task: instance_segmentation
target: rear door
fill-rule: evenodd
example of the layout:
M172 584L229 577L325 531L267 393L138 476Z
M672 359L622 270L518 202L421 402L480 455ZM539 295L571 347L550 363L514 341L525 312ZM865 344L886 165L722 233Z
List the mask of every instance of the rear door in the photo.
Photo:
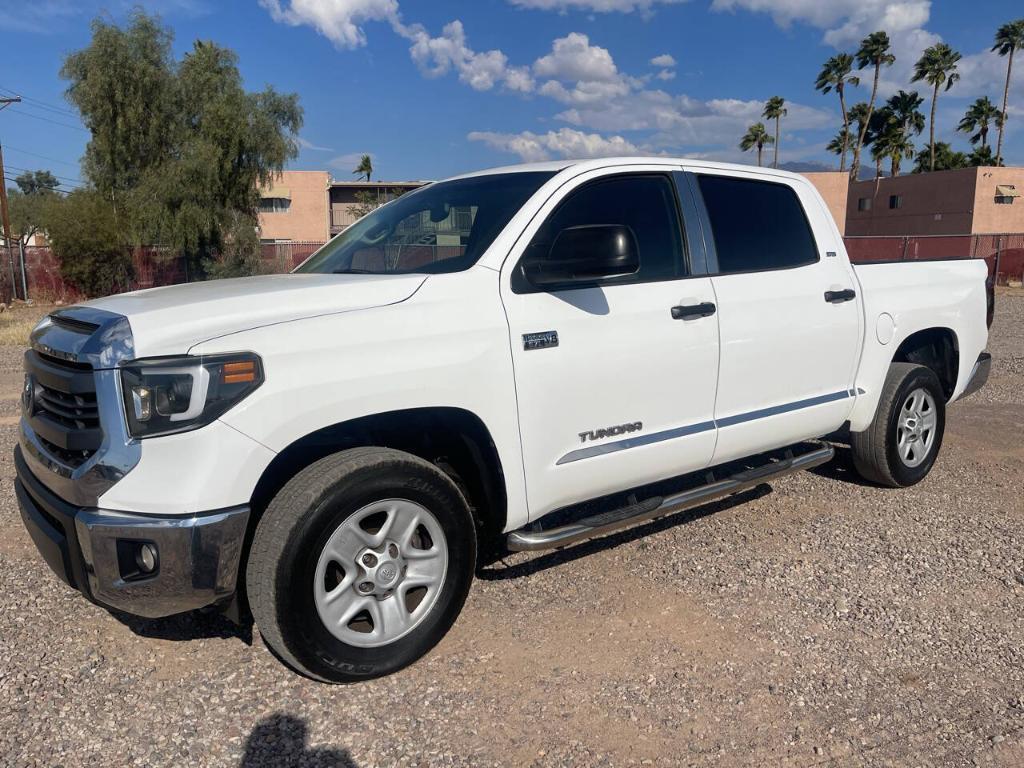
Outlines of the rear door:
M628 173L590 172L570 181L547 202L506 261L502 278L502 296L509 325L528 498L531 518L573 503L708 465L713 455L715 436L713 413L718 364L718 317L691 311L685 319L672 307L714 305L714 294L709 276L693 274L682 229L671 168L642 166ZM640 270L635 274L566 289L539 290L525 281L519 264L524 254L545 254L558 233L568 228L601 224L628 225L638 244Z
M841 257L837 234L822 203L808 183L782 176L767 180L764 175L696 170L694 180L704 207L704 221L713 235L708 240L710 269L717 299L721 340L719 379L715 410L718 438L713 462L718 463L825 434L839 428L852 410L854 376L862 338L860 301L855 293L857 283L849 263Z

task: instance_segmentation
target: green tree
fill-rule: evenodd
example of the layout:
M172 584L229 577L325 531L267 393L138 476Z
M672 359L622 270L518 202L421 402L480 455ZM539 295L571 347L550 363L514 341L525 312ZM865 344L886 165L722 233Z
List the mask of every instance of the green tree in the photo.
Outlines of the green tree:
M966 168L970 166L969 157L965 153L953 150L949 144L944 142L938 142L923 149L916 155L914 173L922 173L931 170L939 171Z
M373 172L372 158L367 154L363 154L360 159L359 163L352 173L361 176L365 176L367 182L371 181L371 176Z
M865 119L861 126L854 152L853 160L851 168L851 176L856 179L859 171L860 157L862 149L865 144L866 132L873 111L879 83L881 67L890 66L895 62L895 57L891 52L891 45L888 35L883 31L877 31L869 35L863 40L856 54L857 68L862 70L868 67L874 67L873 85Z
M844 171L845 167L847 151L852 142L849 130L849 119L845 99L845 86L850 85L857 86L860 82L859 78L852 74L853 62L853 55L846 53L841 53L827 60L817 78L815 88L825 94L834 89L839 97L843 121L843 128L838 137L843 143L840 151L835 153L840 155L841 159L840 171Z
M61 74L69 80L68 96L92 134L83 166L87 178L114 206L115 216L134 243L163 246L186 257L190 275L203 277L236 243L249 242L257 225L258 187L267 185L298 152L295 136L303 121L297 96L280 94L270 87L255 93L244 91L235 53L211 42L197 41L179 63L170 56L171 33L153 18L136 9L125 29L96 20L90 46L68 57Z
M981 166L1002 166L1002 161L997 162L991 146L976 146L967 158L969 165L978 167Z
M944 43L939 43L926 49L915 65L912 82L925 81L934 87L931 107L929 144L931 153L931 170L936 170L935 119L939 88L944 85L947 92L960 77L956 67L962 55Z
M886 101L885 106L891 116L892 120L897 123L906 135L919 135L924 129L926 124L924 115L920 110L924 100L916 91L907 92L901 89Z
M881 118L872 142L872 156L876 162L876 178L880 176L881 163L888 160L890 164L890 175L894 177L899 175L902 159L912 159L915 154L915 147L909 133L905 131L888 107L884 107L875 113Z
M392 188L381 193L370 190L360 190L355 193L356 202L347 207L347 212L356 219L361 218L381 206L401 196L406 190L399 188Z
M175 66L171 54L172 34L156 20L136 8L124 29L99 17L91 23L92 37L87 47L66 57L60 73L70 84L66 92L67 99L79 110L83 122L91 134L83 160L83 174L117 206L123 195L134 189L146 171L159 159L173 153L175 134L181 127L175 83Z
M765 104L762 116L766 119L775 121L774 151L773 168L778 168L778 155L780 139L780 122L781 118L787 115L788 111L785 107L785 101L783 97L777 96L772 96Z
M114 207L106 195L94 189L79 189L62 199L54 201L47 212L46 229L51 248L59 260L62 277L88 296L104 295L128 288L133 272L130 248L125 241L123 231L114 212Z
M980 142L983 148L988 146L988 139L989 125L994 124L997 128L1002 126L1002 112L986 97L977 98L968 108L964 117L959 123L958 131L970 134L970 142L975 145Z
M1014 55L1016 51L1024 47L1024 18L1004 24L997 30L992 51L1007 57L1007 68L1001 114L1002 121L999 125L999 130L995 165L1001 165L1002 151L1005 123L1008 117L1008 99Z
M12 237L26 247L33 235L44 229L51 202L58 196L55 190L59 187L59 181L51 172L42 170L24 172L15 178L16 189L8 189L8 200Z
M759 122L750 126L745 134L742 138L739 146L742 151L749 151L754 148L757 150L758 166L762 166L762 155L764 146L769 145L774 143L774 138L768 134L766 129L763 123Z

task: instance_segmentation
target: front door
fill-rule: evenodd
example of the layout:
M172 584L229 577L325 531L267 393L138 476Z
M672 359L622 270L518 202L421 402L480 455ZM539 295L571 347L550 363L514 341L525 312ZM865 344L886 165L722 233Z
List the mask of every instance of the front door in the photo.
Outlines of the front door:
M506 264L502 292L510 330L530 519L576 502L703 467L710 463L715 443L713 413L718 364L718 324L716 315L672 308L714 306L715 298L710 277L690 276L673 177L656 166L626 175L595 172L584 175L545 205ZM635 236L640 260L639 272L587 285L541 290L529 284L519 267L519 257L546 254L558 233L566 228L610 224L629 226Z

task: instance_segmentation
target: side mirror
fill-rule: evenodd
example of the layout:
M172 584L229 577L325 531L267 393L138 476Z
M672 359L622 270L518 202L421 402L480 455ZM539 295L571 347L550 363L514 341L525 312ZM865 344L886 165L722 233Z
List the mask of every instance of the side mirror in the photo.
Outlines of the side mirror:
M588 283L608 278L636 273L640 267L638 246L632 229L624 225L585 225L564 229L557 235L547 256L530 258L523 262L524 277L535 286L550 286L559 284Z

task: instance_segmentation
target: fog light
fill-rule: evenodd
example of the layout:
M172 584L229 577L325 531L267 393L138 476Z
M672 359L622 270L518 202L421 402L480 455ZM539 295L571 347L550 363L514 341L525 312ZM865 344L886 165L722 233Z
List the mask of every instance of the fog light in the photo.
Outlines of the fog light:
M144 573L151 573L157 568L157 551L155 545L148 543L144 543L139 548L136 554L136 562L140 570Z

